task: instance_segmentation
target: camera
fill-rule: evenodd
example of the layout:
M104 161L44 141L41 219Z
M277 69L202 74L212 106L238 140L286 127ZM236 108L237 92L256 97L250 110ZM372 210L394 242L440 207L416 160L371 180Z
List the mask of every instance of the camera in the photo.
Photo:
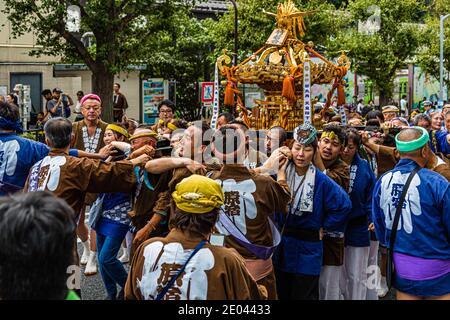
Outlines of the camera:
M163 156L167 156L171 155L172 149L171 144L170 146L170 141L166 139L162 139L158 141L156 145L156 151L161 151L161 152Z

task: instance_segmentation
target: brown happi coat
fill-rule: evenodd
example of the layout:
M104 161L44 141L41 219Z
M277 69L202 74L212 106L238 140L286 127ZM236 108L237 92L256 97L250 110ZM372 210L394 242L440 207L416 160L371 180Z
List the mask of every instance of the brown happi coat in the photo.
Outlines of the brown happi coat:
M76 122L74 122L72 126L72 132L75 136L70 148L74 148L80 150L86 151L86 147L84 143L83 136L82 128L87 126L84 120ZM98 153L100 149L104 147L105 145L103 140L105 131L108 124L109 123L103 122L100 118L96 127L101 129L101 131L95 153Z
M377 154L378 173L378 177L377 178L381 177L383 174L391 170L395 167L399 160L399 155L397 151L396 153L396 148L392 147L384 146L380 145L379 147L379 151Z
M148 174L149 181L155 191L150 190L142 180L140 183L140 188L139 193L136 197L131 216L132 223L138 231L145 226L145 225L151 218L156 211L164 211L164 209L159 206L155 208L158 199L163 192L167 191L169 182L171 178L171 172L165 172L161 174ZM159 224L156 230L152 232L152 236L160 236L167 231L167 224L163 225Z
M219 181L224 189L225 199L223 208L226 214L234 220L238 216L245 219L246 230L245 235L249 241L255 244L266 246L273 246L273 240L268 219L268 217L273 218L275 212L287 213L287 206L291 199L288 185L285 180L278 182L274 181L271 177L256 174L253 170L248 169L241 165L224 165L222 170L214 173L211 178ZM241 212L240 197L243 192L250 193L256 206L256 212ZM231 237L227 236L225 240L226 245L236 249L245 259L258 259L255 256ZM247 182L249 188L255 188L245 190L245 185L241 191L239 185L243 185L242 182ZM231 182L233 190L228 191L227 182ZM251 210L250 205L245 208Z
M343 264L344 256L344 238L330 237L325 234L323 241L323 265L339 266ZM342 159L338 158L335 162L330 165L326 170L326 174L340 186L348 193L349 189L350 181L350 168Z
M52 149L48 156L43 161L39 170L38 189L45 190L53 192L57 197L64 199L77 215L84 205L85 197L88 192L132 192L136 184L136 180L133 171L133 165L128 160L106 163L98 160L94 160L86 158L78 158L70 156L62 150L58 149ZM34 167L32 167L23 191L28 192L30 184L30 177ZM44 164L51 159L52 164ZM47 175L49 181L44 185Z
M285 180L277 182L268 176L260 175L242 165L233 165L225 164L220 171L214 172L211 178L221 183L225 195L224 204L222 207L225 213L252 244L264 246L268 247L273 245L273 237L268 219L274 219L274 212L287 213L287 206L291 199L290 191ZM275 278L271 258L264 260L258 258L246 248L238 242L230 235L222 230L216 225L217 230L225 234L225 246L236 249L240 255L246 259L246 264L250 272L260 285L265 286L267 290L269 299L277 299L276 291Z
M350 170L349 166L341 159L339 158L329 166L326 170L326 175L336 182L339 185L347 192L349 191L350 177Z
M190 261L184 271L164 296L162 300L257 300L265 298L258 287L255 281L248 272L242 259L235 250L216 246L206 243L202 248ZM199 235L173 228L166 238L152 238L141 245L134 256L125 287L125 300L132 300L155 299L158 294L183 265L192 251L203 238Z

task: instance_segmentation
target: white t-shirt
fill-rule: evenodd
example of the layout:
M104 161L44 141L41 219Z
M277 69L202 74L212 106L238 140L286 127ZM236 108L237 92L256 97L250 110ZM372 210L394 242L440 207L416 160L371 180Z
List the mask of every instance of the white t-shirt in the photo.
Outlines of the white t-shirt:
M400 102L400 108L402 115L403 115L407 116L408 114L407 104L407 100L403 99L401 99Z

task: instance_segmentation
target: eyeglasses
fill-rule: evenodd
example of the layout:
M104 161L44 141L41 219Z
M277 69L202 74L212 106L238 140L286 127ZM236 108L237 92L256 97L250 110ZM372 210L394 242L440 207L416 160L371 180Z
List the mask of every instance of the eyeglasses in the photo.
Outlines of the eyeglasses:
M160 113L172 113L172 110L170 109L160 109Z

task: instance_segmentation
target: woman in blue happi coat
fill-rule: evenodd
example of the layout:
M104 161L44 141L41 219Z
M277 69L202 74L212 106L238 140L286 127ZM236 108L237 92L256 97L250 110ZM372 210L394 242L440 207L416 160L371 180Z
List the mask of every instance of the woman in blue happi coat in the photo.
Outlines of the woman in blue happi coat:
M368 286L367 282L370 245L370 235L369 226L374 227L371 223L372 194L376 179L374 174L368 162L360 158L357 152L361 144L361 137L355 129L347 129L348 143L341 156L344 161L350 166L350 180L349 193L352 204L352 209L348 221L345 233L345 242L344 265L341 289L346 300L366 300Z
M116 258L122 243L131 227L131 221L127 214L131 211L132 199L132 194L119 192L113 193L101 194L93 205L90 214L90 223L92 228L96 231L97 237L97 248L99 268L107 293L107 299L114 300L117 298L121 298L128 274L121 262ZM104 139L105 145L110 145L114 141L127 142L128 132L122 126L114 124L109 124L105 130ZM118 161L126 158L125 153L121 152L116 156L108 158L106 161ZM122 289L118 296L117 292L117 284Z
M294 129L294 140L291 146L292 159L286 169L287 179L292 195L292 201L287 215L278 215L277 219L282 235L282 240L274 255L273 260L276 272L277 290L280 299L300 299L319 300L319 277L322 264L323 249L321 232L322 228L330 231L343 232L345 228L345 224L351 209L351 202L347 193L332 180L314 166L313 161L317 151L317 133L315 128L309 124L305 124Z

